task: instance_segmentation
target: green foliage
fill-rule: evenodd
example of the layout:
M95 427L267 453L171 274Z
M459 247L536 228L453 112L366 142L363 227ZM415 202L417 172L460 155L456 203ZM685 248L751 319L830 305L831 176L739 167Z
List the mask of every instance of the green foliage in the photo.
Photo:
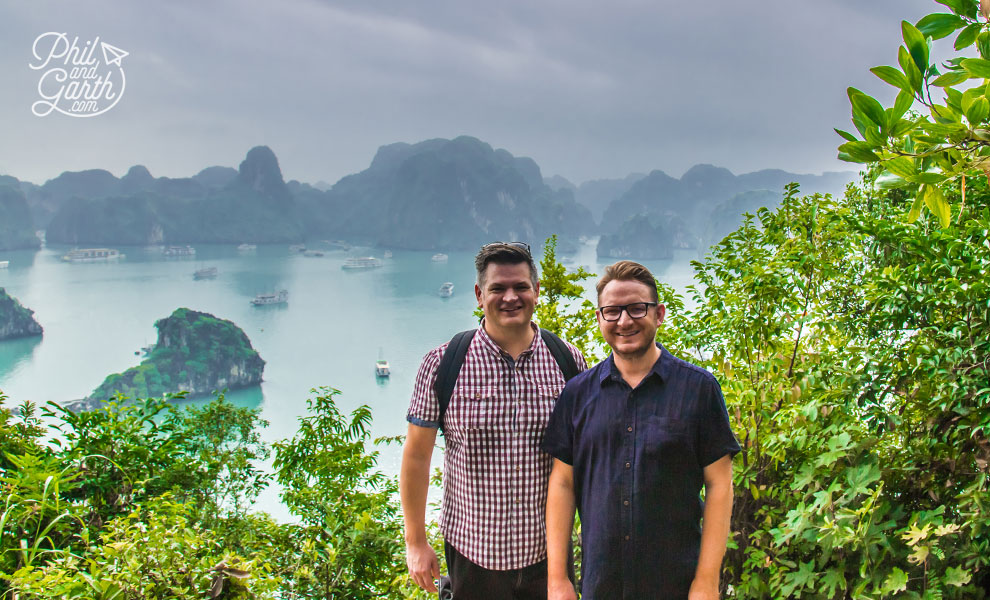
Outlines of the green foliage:
M904 43L898 50L899 67L881 66L870 69L877 77L898 90L894 105L886 109L874 98L854 88L848 90L852 111L852 120L859 135L836 130L846 141L839 148L839 158L852 162L880 165L886 172L877 183L888 188L902 188L914 199L907 218L913 222L925 206L944 228L949 225L952 212L943 191L949 183L960 183L965 191L965 177L990 172L990 90L985 83L990 74L990 22L978 20L978 0L940 0L952 13L930 13L913 25L903 20L901 27ZM957 32L952 57L939 66L929 60L934 42ZM975 48L979 58L966 57ZM921 112L908 112L916 104ZM964 190L959 202L966 204Z
M583 287L578 283L595 275L579 267L576 271L570 272L556 258L557 236L555 235L547 239L544 246L543 257L539 265L540 277L540 300L535 309L534 318L541 327L549 330L577 347L589 361L598 357L597 351L602 345L602 339L596 325L594 304L587 300L583 300Z

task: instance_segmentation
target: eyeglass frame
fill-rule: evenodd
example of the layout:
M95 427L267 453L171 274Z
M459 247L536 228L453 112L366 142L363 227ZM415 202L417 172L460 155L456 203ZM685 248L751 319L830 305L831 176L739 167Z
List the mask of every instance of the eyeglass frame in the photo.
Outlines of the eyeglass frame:
M484 244L481 248L482 251L490 247L497 246L509 246L524 250L532 257L532 253L529 243L518 241L511 241L507 242L503 241L496 241L490 243Z
M638 319L645 318L649 312L649 308L659 306L659 302L636 302L623 305L609 305L598 307L596 310L606 322L616 322L620 320L624 311L632 319ZM629 307L634 305L645 305L645 311L643 315L637 317L632 315L629 310ZM608 319L602 310L607 308L615 308L619 309L618 316L614 319Z

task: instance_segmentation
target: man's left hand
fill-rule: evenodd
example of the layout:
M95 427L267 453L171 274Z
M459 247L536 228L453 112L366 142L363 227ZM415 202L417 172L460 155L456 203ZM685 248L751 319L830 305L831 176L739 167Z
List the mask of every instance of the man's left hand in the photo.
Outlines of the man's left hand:
M719 600L718 582L695 578L692 583L687 600Z

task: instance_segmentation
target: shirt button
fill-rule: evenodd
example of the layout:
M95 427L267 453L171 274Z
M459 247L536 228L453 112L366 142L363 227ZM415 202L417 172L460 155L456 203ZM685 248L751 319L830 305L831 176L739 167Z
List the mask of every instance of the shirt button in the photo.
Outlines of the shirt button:
M626 506L629 506L630 503L629 500L626 500L622 503Z
M627 429L628 432L632 432L633 431L633 427L632 426L628 426Z
M625 464L625 468L627 469L631 468L631 463L627 462Z
M629 535L625 535L624 538L625 541L629 541L630 540L630 536Z

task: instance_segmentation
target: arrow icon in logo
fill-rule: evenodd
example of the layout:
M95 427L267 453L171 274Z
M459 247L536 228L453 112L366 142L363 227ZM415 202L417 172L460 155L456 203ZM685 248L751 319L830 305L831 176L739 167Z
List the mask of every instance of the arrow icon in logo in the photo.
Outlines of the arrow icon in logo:
M121 67L121 59L129 55L129 53L112 45L102 42L101 43L105 63L108 65L115 64L119 67Z

